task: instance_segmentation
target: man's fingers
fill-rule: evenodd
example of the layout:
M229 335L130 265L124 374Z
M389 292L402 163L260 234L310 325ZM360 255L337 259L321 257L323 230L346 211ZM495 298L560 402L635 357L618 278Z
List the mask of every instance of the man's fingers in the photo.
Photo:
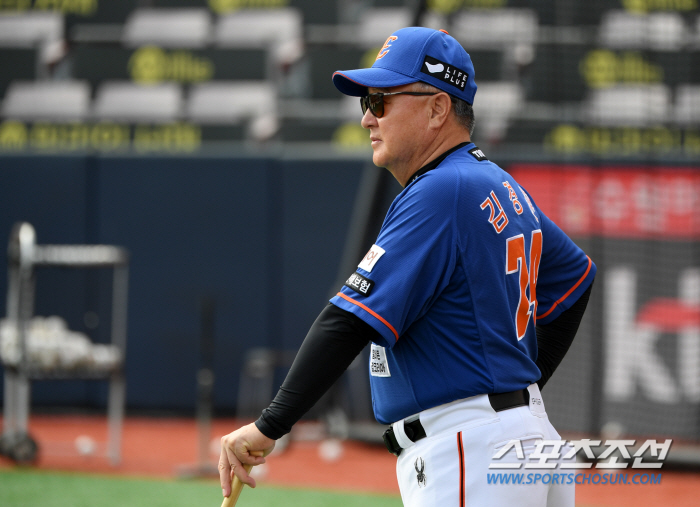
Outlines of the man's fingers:
M219 462L219 468L220 480L224 496L229 496L231 489L231 483L235 473L243 483L248 484L254 487L254 480L251 485L251 480L248 476L247 472L231 448L232 444L228 436L224 436L221 442L221 454ZM237 473L237 470L244 473L243 474Z
M238 477L241 482L255 488L255 480L250 477L248 473L252 465L243 464L238 458L233 450L228 446L224 447L231 469L230 474L231 480L234 474Z
M219 467L220 481L222 489L223 496L229 496L230 492L230 482L228 470L226 466L219 462Z
M223 446L223 441L222 446L220 458L218 466L220 477L220 481L222 489L223 496L226 497L230 495L231 483L231 470L227 455Z
M256 481L248 474L253 466L265 463L264 455L268 454L273 450L275 442L262 434L253 423L237 430L221 438L221 454L219 462L219 472L223 496L229 496L231 492L231 483L235 475L241 483L256 487Z

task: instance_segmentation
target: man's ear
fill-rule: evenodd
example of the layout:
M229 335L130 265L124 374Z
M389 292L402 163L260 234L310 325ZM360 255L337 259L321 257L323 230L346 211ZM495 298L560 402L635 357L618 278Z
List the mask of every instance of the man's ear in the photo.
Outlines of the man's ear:
M448 94L443 92L433 96L430 120L430 126L434 128L438 128L442 127L449 117L452 105L451 100Z

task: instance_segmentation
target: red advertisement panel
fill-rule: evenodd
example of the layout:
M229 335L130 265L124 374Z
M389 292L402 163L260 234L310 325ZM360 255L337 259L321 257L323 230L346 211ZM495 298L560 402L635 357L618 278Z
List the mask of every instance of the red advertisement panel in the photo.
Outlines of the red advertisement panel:
M666 238L687 239L700 237L700 169L672 167L598 167L558 165L519 164L510 167L509 172L533 197L538 206L564 230L570 235L597 235L621 238Z

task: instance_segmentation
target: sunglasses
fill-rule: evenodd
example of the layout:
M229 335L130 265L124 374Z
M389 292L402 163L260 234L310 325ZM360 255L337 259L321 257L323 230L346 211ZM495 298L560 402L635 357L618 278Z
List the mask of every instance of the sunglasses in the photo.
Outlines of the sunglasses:
M427 96L435 95L439 92L413 92L407 91L405 92L379 93L372 93L362 97L360 97L361 106L363 114L369 109L375 117L380 118L384 115L384 96L400 95Z

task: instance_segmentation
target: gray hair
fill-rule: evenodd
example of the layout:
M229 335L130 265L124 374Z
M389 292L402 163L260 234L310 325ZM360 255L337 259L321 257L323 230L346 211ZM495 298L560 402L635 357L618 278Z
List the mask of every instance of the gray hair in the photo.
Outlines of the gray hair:
M459 124L468 131L471 137L473 133L475 125L475 118L473 108L469 103L450 94L448 94L452 103L452 109L456 117ZM420 81L416 83L421 91L429 91L440 92L443 91L427 83Z

